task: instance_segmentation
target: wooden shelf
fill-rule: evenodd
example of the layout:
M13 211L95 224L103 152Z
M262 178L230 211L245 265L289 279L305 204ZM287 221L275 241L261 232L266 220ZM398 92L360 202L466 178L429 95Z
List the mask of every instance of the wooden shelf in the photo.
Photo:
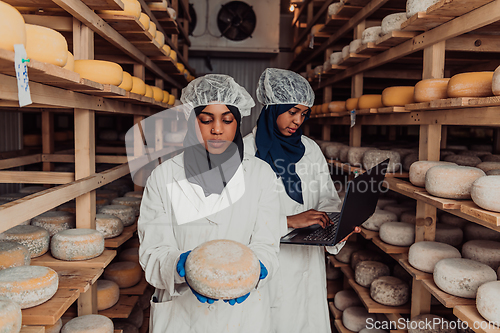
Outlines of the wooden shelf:
M334 255L329 255L329 259L331 263L332 263L335 268L348 267L349 267L349 264L345 263L343 263L337 260Z
M137 223L134 223L133 225L125 227L121 235L117 236L117 237L105 239L105 247L110 248L117 248L120 246L133 236L137 229Z
M451 295L439 289L435 284L433 279L424 279L422 281L425 288L438 300L447 308L453 308L459 305L471 305L475 306L475 299L468 299Z
M409 247L397 246L386 243L379 238L379 236L375 236L372 240L374 244L378 246L381 250L388 254L404 254L408 253L409 249Z
M332 299L335 297L336 293L342 290L343 290L343 284L342 279L339 279L335 280L327 280L327 299Z
M138 300L139 296L124 295L120 295L120 297L117 304L112 307L108 309L104 310L98 312L99 315L103 315L109 318L116 319L120 318L121 319L125 319L129 317L132 311Z
M500 226L500 213L495 212L491 211L485 210L476 205L473 201L463 201L460 207L460 212L470 217L479 219L487 224L495 226ZM494 229L497 230L499 229Z
M378 113L378 109L376 108L371 108L369 109L360 109L356 110L356 115L365 115L376 114Z
M23 325L54 325L65 312L70 307L72 303L76 301L80 294L79 289L71 289L59 288L55 295L48 301L38 306L22 310L22 321Z
M51 256L50 253L47 253L42 256L35 258L31 259L31 265L45 266L53 268L60 268L64 269L68 267L77 268L99 268L103 269L109 265L116 255L116 251L107 249L100 256L92 259L79 261L65 261L57 259Z
M500 333L500 328L485 320L479 313L475 305L465 306L467 305L461 305L453 308L453 313L456 317L462 321L467 323L472 330L477 333Z
M346 69L347 68L346 66L336 65L330 65L330 68L324 68L322 75L326 77L333 75L338 72Z
M406 112L410 112L410 110L408 110L403 106L395 106L391 107L378 108L376 113L393 113Z
M483 107L500 106L500 96L492 96L490 97L474 98L470 97L452 98L436 100L429 102L409 104L405 106L407 110L412 111L421 111L446 110L466 108L474 108Z
M427 9L426 13L432 15L443 15L457 17L455 16L460 16L493 1L494 0L477 0L473 1L467 0L442 0Z
M453 19L453 17L437 15L430 15L424 12L419 12L411 17L406 21L401 24L401 31L426 31L434 28Z
M333 316L334 319L342 319L342 311L339 310L335 307L334 302L328 302L331 316Z
M360 233L362 237L368 240L370 240L374 238L374 237L378 237L379 232L377 231L372 231L367 229L363 227L361 227L361 231Z
M58 273L59 279L59 284L58 288L67 289L78 289L81 294L89 290L91 285L93 285L102 274L103 272L103 268L73 268L69 267L65 268L57 267L52 268Z
M371 57L369 56L371 55L363 54L351 53L346 57L345 57L339 65L346 66L348 67L353 65L364 61Z
M371 298L369 289L361 286L356 283L353 279L349 279L349 283L356 292L370 314L371 313L379 313L383 314L387 313L406 314L410 313L410 301L405 305L396 307L390 306L386 306L378 303Z
M417 280L422 280L433 279L433 275L431 273L427 273L414 268L414 267L410 265L407 258L404 258L399 260L400 265L414 278Z
M376 43L366 43L368 44L363 44L361 47L356 50L356 54L363 55L372 55L377 54L381 52L385 51L390 47L377 45Z
M398 45L408 40L409 40L418 35L418 32L402 31L393 31L381 37L376 41L376 45L380 47L393 47Z
M138 284L134 286L133 287L120 289L120 294L123 295L140 295L144 294L144 292L149 285L146 280L144 276L143 276Z
M339 28L345 24L350 20L350 17L344 17L337 15L331 15L327 17L325 25L322 29L321 31L327 33L332 33L336 32Z
M340 267L342 272L345 276L347 279L352 280L354 281L355 277L354 276L354 271L351 267L350 265L348 265Z
M82 0L83 3L93 10L124 10L124 3L120 0L107 0L103 1L99 0ZM50 0L35 0L37 1L29 0L7 0L4 2L11 4L12 6L23 7L51 8L60 8L57 4Z
M44 333L45 331L45 326L23 326L20 331L19 333Z
M343 324L341 319L336 319L335 322L335 326L337 329L339 333L354 333L354 332L347 329Z

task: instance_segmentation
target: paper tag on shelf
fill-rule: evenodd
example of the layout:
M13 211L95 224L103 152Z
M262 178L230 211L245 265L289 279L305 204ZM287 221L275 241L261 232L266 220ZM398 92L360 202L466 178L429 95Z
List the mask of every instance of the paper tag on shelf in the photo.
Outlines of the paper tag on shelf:
M26 51L23 44L14 44L15 56L15 67L18 89L18 96L20 108L21 107L32 104L31 96L30 95L29 82L26 62L28 62Z
M312 49L314 48L314 35L312 35L310 39L309 48Z
M355 109L350 111L351 127L354 127L356 122L356 111Z

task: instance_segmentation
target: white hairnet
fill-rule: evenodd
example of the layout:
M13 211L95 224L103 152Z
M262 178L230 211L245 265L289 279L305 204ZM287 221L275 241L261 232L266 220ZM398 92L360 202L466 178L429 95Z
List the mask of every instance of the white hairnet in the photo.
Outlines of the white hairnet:
M260 77L256 93L258 101L264 105L283 104L300 104L309 107L313 106L315 97L314 92L309 83L304 77L294 72L287 70L272 68L267 68Z
M238 108L242 117L250 115L251 108L256 105L250 94L231 77L227 75L219 74L207 74L207 75L197 78L190 82L182 91L180 102L187 106L183 110L187 119L192 111L195 107L213 104L222 104L234 106Z

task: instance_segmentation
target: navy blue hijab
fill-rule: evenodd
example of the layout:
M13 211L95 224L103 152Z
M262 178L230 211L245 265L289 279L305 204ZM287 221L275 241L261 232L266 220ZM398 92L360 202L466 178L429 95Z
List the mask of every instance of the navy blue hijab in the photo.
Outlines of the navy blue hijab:
M276 104L265 106L262 110L257 123L257 130L255 139L257 151L255 156L267 162L282 180L286 191L289 197L298 203L303 204L301 181L300 177L297 175L295 165L303 156L305 152L305 147L301 141L302 129L300 126L291 136L285 136L280 132L276 123L278 116L293 108L296 104ZM310 112L308 112L304 121L309 118Z

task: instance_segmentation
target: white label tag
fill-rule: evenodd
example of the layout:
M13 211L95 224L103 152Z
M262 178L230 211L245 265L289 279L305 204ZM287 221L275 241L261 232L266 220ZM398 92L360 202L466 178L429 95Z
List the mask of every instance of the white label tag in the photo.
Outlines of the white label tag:
M309 46L310 49L313 49L314 47L314 35L311 35Z
M30 97L29 81L26 62L28 62L27 55L23 44L14 44L15 56L15 68L18 87L18 95L20 108L21 107L32 104L31 95Z
M356 120L356 111L355 109L350 111L351 126L350 126L351 128L355 126Z

